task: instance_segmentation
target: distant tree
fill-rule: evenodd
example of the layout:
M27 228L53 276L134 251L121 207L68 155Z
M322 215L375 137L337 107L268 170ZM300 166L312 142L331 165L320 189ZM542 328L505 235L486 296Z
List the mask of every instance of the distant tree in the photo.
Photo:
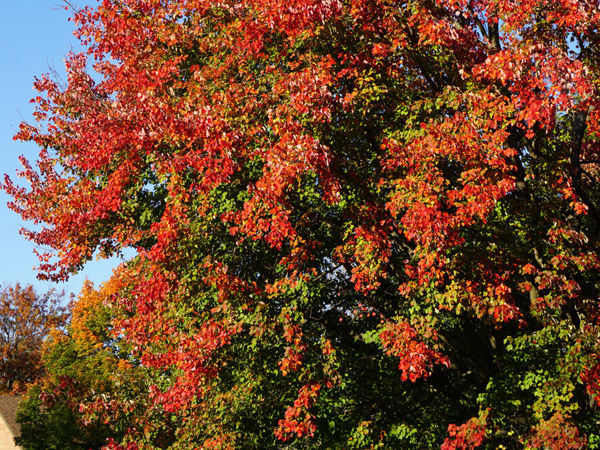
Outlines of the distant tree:
M52 289L43 294L39 295L31 284L23 287L18 283L13 286L7 286L0 288L0 390L4 392L21 391L26 388L26 384L36 381L42 374L44 370L41 358L41 350L45 339L53 328L62 326L67 319L66 308L61 305L65 293L59 293Z
M107 443L108 438L121 439L128 427L135 422L152 422L159 425L145 428L160 440L168 426L169 421L163 417L156 418L157 408L148 401L149 372L139 365L131 356L130 347L114 336L112 323L123 312L109 303L119 289L120 278L116 276L96 290L88 280L76 300L71 303L71 318L65 329L53 331L44 346L42 357L45 369L45 376L29 388L17 412L17 421L21 427L21 436L16 439L16 444L27 450L66 449L98 449Z

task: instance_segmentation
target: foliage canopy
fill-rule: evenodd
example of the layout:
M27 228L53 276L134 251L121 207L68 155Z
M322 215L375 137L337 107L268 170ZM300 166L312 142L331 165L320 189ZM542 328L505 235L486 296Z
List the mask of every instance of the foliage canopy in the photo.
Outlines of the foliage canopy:
M600 11L596 0L224 0L106 0L76 13L77 33L88 52L68 56L65 86L46 76L36 80L38 125L23 124L17 138L36 142L42 148L35 166L23 159L26 188L6 177L3 188L14 197L13 210L45 227L25 234L49 251L40 255L42 276L59 280L80 269L97 252L109 254L133 247L138 255L120 269L118 289L110 297L112 339L122 339L132 363L143 369L148 392L143 401L159 412L130 414L126 429L111 436L111 448L177 447L409 448L494 446L563 448L600 447L600 319L598 305L600 290L600 95ZM116 402L135 401L118 389L107 388ZM83 399L80 408L101 408L101 404ZM153 433L168 422L169 433Z
M64 294L51 290L43 294L38 294L31 284L24 287L17 283L16 285L0 287L0 393L23 392L29 383L37 381L44 373L44 367L42 363L42 348L46 339L52 330L63 325L67 318L66 309L60 304Z

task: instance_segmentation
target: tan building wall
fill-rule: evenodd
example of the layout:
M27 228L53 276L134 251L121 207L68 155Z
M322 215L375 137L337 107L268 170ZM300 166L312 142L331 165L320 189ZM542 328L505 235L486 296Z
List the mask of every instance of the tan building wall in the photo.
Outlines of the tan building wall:
M0 450L15 450L20 449L14 443L12 432L10 430L3 417L0 414Z
M20 396L10 395L0 395L0 450L11 450L20 449L14 443L13 437L20 434L19 426L16 421L16 413L18 404L20 400Z

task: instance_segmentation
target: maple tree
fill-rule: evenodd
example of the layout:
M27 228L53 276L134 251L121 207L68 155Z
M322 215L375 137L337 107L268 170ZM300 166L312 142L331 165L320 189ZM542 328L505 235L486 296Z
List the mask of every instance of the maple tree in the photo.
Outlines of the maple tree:
M404 0L248 0L216 3L199 0L105 0L74 13L78 36L87 51L67 57L65 86L45 75L36 81L37 124L23 124L16 138L35 142L42 148L35 166L22 158L25 187L6 177L2 188L14 197L11 208L43 228L24 232L28 238L49 250L40 253L42 277L60 280L81 269L95 254L108 255L133 247L138 254L122 267L121 285L111 304L122 312L111 321L112 334L124 339L133 358L148 372L148 400L170 417L175 431L159 446L248 447L416 447L470 448L483 445L538 448L599 447L600 359L599 270L600 204L599 6L592 0ZM128 430L106 442L109 448L159 447L154 435L132 418Z
M17 283L13 286L3 286L0 291L0 390L5 393L25 391L28 383L33 383L44 374L44 367L41 360L41 351L43 343L51 330L64 324L67 317L64 308L61 304L64 295L53 290L39 295L31 284L24 287Z

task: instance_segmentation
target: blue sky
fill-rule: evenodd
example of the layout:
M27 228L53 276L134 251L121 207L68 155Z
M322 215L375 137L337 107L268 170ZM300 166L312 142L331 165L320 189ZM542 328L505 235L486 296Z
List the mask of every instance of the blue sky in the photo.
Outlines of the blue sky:
M0 60L4 61L4 68L0 72L0 87L2 100L0 104L0 174L9 174L14 179L15 171L20 167L17 156L22 155L34 161L38 150L32 144L12 141L21 120L31 121L32 106L28 102L35 94L32 85L34 77L49 72L51 68L64 75L64 57L69 51L78 49L77 40L72 36L73 24L67 20L70 14L65 10L63 0L22 0L3 2L3 10L0 16ZM96 284L109 278L116 261L93 261L79 274L73 277L66 283L58 285L37 280L33 268L38 263L32 252L33 244L25 240L19 233L20 228L27 225L6 206L9 197L0 192L0 283L10 283L33 284L40 292L53 287L77 294L86 276ZM94 0L75 0L70 3L79 5L96 4Z

